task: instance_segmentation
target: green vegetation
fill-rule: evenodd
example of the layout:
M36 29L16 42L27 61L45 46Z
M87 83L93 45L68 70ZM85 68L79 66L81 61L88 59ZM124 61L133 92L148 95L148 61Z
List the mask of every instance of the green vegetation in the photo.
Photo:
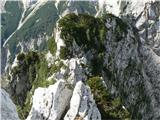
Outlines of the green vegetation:
M48 48L51 53L51 54L55 55L57 47L54 37L51 37L48 41Z
M25 54L23 53L21 53L17 55L17 60L22 61L25 59Z
M32 84L34 80L36 77L36 68L40 62L38 53L33 51L28 52L27 54L21 53L17 55L17 60L20 60L18 61L22 63L20 64L19 64L15 67L12 69L12 72L13 76L21 76L19 75L24 74L25 77L26 75L26 81L25 79L26 86L23 90L22 92L21 90L21 94L16 95L16 93L15 92L13 96L12 97L14 102L17 106L17 110L20 118L23 119L25 119L27 116L31 106L30 104L31 104L30 100L31 99L31 95L29 94L32 87ZM15 89L17 88L13 88L13 92L14 90ZM30 98L29 97L30 95Z
M38 53L33 51L32 51L28 52L28 53L25 57L26 64L29 66L33 65L40 61L40 59Z
M101 31L104 31L105 27L103 21L101 19L97 19L92 16L85 14L81 14L77 15L73 13L71 14L69 14L62 18L59 22L59 27L62 27L61 37L65 40L66 45L68 46L72 44L73 40L75 40L79 46L86 45L87 45L86 49L89 49L93 47L100 47L95 44L95 41L97 38L100 43L101 41L100 36L102 37L103 32L101 32L101 36L100 34L100 30Z
M28 115L32 105L32 97L34 92L36 88L41 87L48 87L50 85L55 83L56 82L53 78L51 81L47 80L46 80L48 76L48 73L49 71L47 62L44 59L44 57L42 57L40 62L38 63L40 64L35 65L36 69L37 70L33 71L33 67L30 66L29 69L29 79L31 87L31 89L27 92L27 96L25 102L23 106L18 106L17 108L19 115L19 116L21 119L25 119ZM33 74L34 73L35 76L34 77ZM37 78L36 76L37 75Z
M101 75L103 69L104 57L104 53L98 53L98 55L95 55L93 59L91 61L91 65L90 66L92 75L94 76Z
M92 60L91 61L91 68L93 76L96 75L101 75L101 74L103 67L104 52L105 52L104 42L106 39L106 33L108 29L105 26L106 19L114 19L116 22L116 26L114 30L113 29L114 37L117 43L119 41L123 38L123 34L125 35L127 34L127 30L125 29L129 26L127 24L123 22L120 18L113 16L115 15L110 14L106 14L99 18L96 18L92 16L85 14L79 14L77 15L73 13L72 13L63 17L59 22L59 26L61 29L61 37L64 41L66 45L66 47L62 47L62 48L60 52L60 58L65 59L72 57L72 52L73 54L72 47L73 41L75 41L86 53L88 50L95 49L96 52Z
M32 69L35 69L35 65L39 63L39 56L37 52L31 51L26 54L22 53L21 53L17 55L17 60L22 63L24 64L19 64L12 69L11 71L13 75L16 75L20 73L21 71L21 73L25 72L29 72L29 68L32 67ZM33 74L33 70L31 73Z
M123 106L121 99L119 97L115 98L110 95L107 91L105 87L102 82L101 78L97 76L95 77L90 78L87 82L91 89L92 94L93 92L94 98L95 100L98 108L99 108L102 118L103 119L122 119L122 120L126 119L126 120L130 119L130 115L128 111L127 110L122 108L122 104Z
M69 56L72 54L68 54L73 52L66 49L66 48L71 47L74 40L75 40L78 45L83 47L85 51L87 51L93 48L95 48L100 52L102 52L104 48L104 43L106 30L107 30L104 23L104 20L100 18L96 18L92 16L85 14L81 14L77 15L73 13L67 15L61 19L60 19L59 23L59 27L61 27L61 37L64 41L67 47L62 50L64 56L64 52L66 51L65 58L67 54Z
M61 59L65 59L69 58L70 52L67 48L68 47L62 47L61 45L60 53L60 57ZM70 55L70 57L71 57L71 56Z
M27 96L25 101L24 106L16 105L17 110L19 117L23 120L28 116L30 110L32 105L31 101L32 97L33 94L29 93L31 92L27 92Z
M68 1L60 1L58 5L58 10L55 5L55 1L48 1L47 3L42 6L26 21L20 29L16 31L14 35L12 36L8 42L9 47L11 54L12 58L12 62L15 56L14 55L20 52L20 49L17 49L17 44L22 41L27 42L32 39L36 39L41 36L41 37L48 36L52 36L53 30L55 26L58 19L59 19L59 15L63 13L66 8L74 10L73 9L79 10L77 11L80 13L86 13L94 15L96 14L95 2L93 3L86 1L80 1L72 2L71 6L68 6ZM4 40L4 38L8 38L9 35L17 28L23 9L21 2L22 1L7 1L6 3L5 10L7 11L6 13L2 13L2 40ZM42 51L45 49L47 49L47 43L46 41L42 41L44 42L39 46L38 47L35 43L34 45L35 49L38 50ZM27 9L24 15L23 22L25 18L32 12L33 8L28 8L30 9ZM34 42L36 43L37 41Z
M47 80L49 74L51 69L49 67L48 69L48 64L43 53L39 53L32 51L29 52L25 54L23 53L18 54L17 59L18 60L22 63L20 64L19 64L15 67L12 70L13 77L18 75L18 76L22 74L26 75L26 79L25 82L26 86L20 95L16 96L16 92L12 97L14 101L14 102L17 106L17 110L20 118L23 119L25 119L28 115L29 112L31 108L32 102L31 98L36 88L41 87L46 87L50 85L55 83L56 81L53 79L49 81L50 80ZM63 65L60 61L59 66L60 67L64 66ZM14 87L13 90L15 89Z
M52 73L57 73L55 72L61 71L59 70L63 67L66 68L66 67L61 60L60 62L59 60L58 64L54 64L50 67L49 71Z
M127 29L128 27L127 22L126 24L123 20L122 22L122 19L121 19L117 17L116 16L116 21L117 25L116 30L117 31L120 33L124 33L123 32L127 33Z

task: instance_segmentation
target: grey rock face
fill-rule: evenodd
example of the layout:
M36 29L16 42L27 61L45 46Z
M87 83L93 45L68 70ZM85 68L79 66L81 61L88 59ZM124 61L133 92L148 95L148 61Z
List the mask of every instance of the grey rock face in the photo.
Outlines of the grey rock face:
M159 82L160 78L160 65L159 67L160 59L159 53L160 51L160 34L159 32L160 28L159 21L160 11L159 6L160 2L137 2L131 1L126 10L127 14L132 16L133 21L129 22L135 27L129 30L125 36L121 41L115 42L114 34L112 30L107 31L107 38L105 46L106 46L105 65L107 69L104 73L104 77L106 81L106 84L111 91L116 94L115 89L120 93L123 98L127 106L130 110L133 118L148 119L160 119L160 105L159 107L160 100L159 96L160 91L159 90L160 86ZM107 21L106 25L107 24L114 25L114 21ZM133 5L136 3L136 6Z
M146 5L142 14L139 20L144 19L145 19L145 22L143 22L138 26L140 39L142 43L142 45L140 48L140 55L142 56L141 58L144 68L144 69L143 73L145 77L144 77L146 81L144 82L147 90L147 93L151 99L151 108L154 108L152 109L151 110L153 115L151 118L155 119L159 119L160 118L159 113L160 115L160 104L159 106L160 100L160 64L159 66L160 60L160 31L159 33L160 29L160 2L156 2L152 3L153 2L146 4ZM140 21L137 21L137 25L138 23Z
M10 98L8 93L6 92L4 91L6 90L0 89L1 99L1 107L0 105L1 113L1 119L4 120L19 120L19 119L18 115L16 111L16 107Z
M117 41L116 33L114 33L118 23L115 19L108 19L107 17L106 24L111 26L107 32L105 44L105 49L106 49L105 53L104 62L104 67L103 76L106 83L108 89L116 95L118 91L124 100L127 107L131 108L131 114L137 118L137 117L139 117L134 115L138 115L138 106L136 106L138 101L144 98L145 94L143 83L143 78L141 70L141 61L139 60L138 45L138 39L135 38L136 34L132 31L136 31L135 30L132 26L127 25L126 31L122 31L122 38ZM117 88L116 89L116 90L113 89Z

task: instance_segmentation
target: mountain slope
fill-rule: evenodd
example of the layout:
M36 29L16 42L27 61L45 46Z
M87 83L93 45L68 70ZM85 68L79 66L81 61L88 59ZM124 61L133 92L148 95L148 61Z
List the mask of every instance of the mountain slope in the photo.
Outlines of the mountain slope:
M115 2L105 2L99 3L99 9L98 9L93 5L98 4L96 1L89 9L83 4L79 4L76 7L76 2L57 2L48 5L48 2L42 5L33 15L39 17L38 11L45 10L49 5L53 5L57 15L58 22L48 23L55 27L51 29L46 28L42 33L44 36L44 31L48 31L43 40L35 37L34 41L37 45L39 40L47 43L40 43L45 46L41 48L36 48L30 38L26 39L29 43L25 46L28 46L25 53L17 54L15 59L9 70L8 77L9 84L7 89L17 107L18 113L20 118L29 120L40 119L87 119L85 120L94 119L159 119L160 111L159 85L160 73L159 63L160 61L159 53L160 35L159 31L160 25L159 15L160 11L160 2L144 0L146 1L131 1L127 2L123 1ZM20 28L25 27L24 31L29 29L24 25L30 23L32 16L28 14L34 9L30 9L23 21L29 16L29 18ZM85 14L79 14L87 11L90 11L96 17ZM37 22L30 27L35 26L35 30L42 25ZM20 51L24 49L24 46L28 42L25 43L19 49ZM27 52L31 48L39 50ZM50 39L46 38L48 33L50 33ZM77 7L79 6L85 6L85 9ZM37 99L37 96L41 96L41 99ZM113 14L106 14L107 11ZM11 41L7 41L9 46ZM88 2L89 6L92 2ZM36 21L33 18L33 23ZM39 31L38 33L34 35L39 35ZM46 8L40 9L46 6ZM23 30L19 31L23 33ZM12 45L18 45L16 43Z
M2 43L3 47L2 48L2 55L4 59L2 61L2 73L6 73L9 68L10 64L14 59L16 54L23 51L26 52L32 49L33 50L38 50L42 51L47 49L47 47L46 43L48 39L52 34L52 32L56 24L56 21L62 16L68 13L73 12L83 13L96 14L95 2L81 1L83 2L71 1L59 1L61 2L55 1L46 1L48 0L42 1L40 0L36 2L27 3L24 1L19 1L20 4L21 2L20 8L23 8L24 12L21 12L21 18L13 23L17 22L18 23L14 30L5 38L2 36L4 43ZM4 4L10 4L10 0ZM11 56L8 59L7 56ZM7 32L3 33L6 34L6 33Z
M20 53L17 57L12 68L9 87L11 96L15 103L18 107L18 111L21 119L26 118L30 109L31 109L28 119L33 119L46 117L51 119L55 118L59 119L64 116L56 116L63 113L66 119L72 118L73 119L76 117L88 119L94 118L101 119L98 111L103 112L102 119L107 118L129 118L129 114L126 109L122 108L123 104L120 98L110 95L102 84L102 80L95 76L102 76L103 66L103 62L105 51L104 45L106 32L109 29L105 27L105 20L111 18L115 20L121 20L113 15L107 15L101 18L95 18L91 16L84 14L68 14L60 20L55 32L61 34L55 36L55 43L57 47L52 53L41 53L31 52L26 54ZM56 104L61 105L58 101L64 104L58 108L54 107L50 109L42 101L46 100L46 98L39 99L41 104L37 104L37 100L35 98L37 95L41 95L41 92L33 92L40 87L45 87L54 83L53 87L57 93L56 94L52 90L50 95L45 92L49 90L51 86L43 90L45 95L46 94L49 98L48 104ZM73 105L72 99L78 99L75 92L78 90L80 95L79 105L77 105L76 109L82 109L86 109L82 115L80 110L73 116L72 109L72 103ZM68 93L65 98L70 100L70 98L73 92L73 95L70 103L71 107L67 114L63 111L67 111L69 106L66 102L66 100L61 100L61 93L63 97L66 93L60 90L62 86L64 86L62 90L67 88L71 90L71 95ZM100 92L98 96L96 94L94 95L95 103L91 96L91 92L89 87L85 84L90 84L91 90L96 89L91 85L96 80L97 80L97 88ZM102 65L96 70L95 66L98 64L96 61L101 61ZM59 87L54 88L62 80L65 84ZM78 34L83 30L83 31L80 35L84 37L82 42ZM32 110L31 108L32 102L31 96L35 96L33 102ZM119 111L119 114L111 113L114 111ZM64 44L58 44L61 39ZM44 106L44 111L40 109L41 106ZM56 112L53 112L59 110L61 111L59 114ZM118 32L120 32L117 28L113 28ZM91 115L96 112L97 116ZM117 25L124 24L122 20L121 23ZM87 83L87 82L89 78L91 82ZM116 42L120 39L115 38ZM55 97L58 99L57 103L55 98ZM106 104L108 100L110 104ZM91 107L84 107L89 105ZM91 79L93 77L97 79ZM53 98L51 97L53 92ZM90 100L90 103L86 102ZM97 104L97 107L93 107ZM46 109L48 112L44 112ZM79 88L80 86L83 88ZM51 40L54 41L54 39Z
M2 12L1 16L2 18L1 17L2 22L1 20L2 24L2 40L7 39L16 29L18 25L23 11L22 4L21 2L15 1L17 2L11 1L12 2L6 1L5 6L4 5L5 12ZM2 45L4 42L5 41L2 41Z

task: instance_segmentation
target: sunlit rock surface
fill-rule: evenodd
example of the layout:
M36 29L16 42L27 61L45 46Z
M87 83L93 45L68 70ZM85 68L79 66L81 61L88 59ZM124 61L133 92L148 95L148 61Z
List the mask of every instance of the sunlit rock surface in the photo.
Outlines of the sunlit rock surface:
M96 105L94 100L93 99L93 95L92 97L91 92L88 86L84 86L86 85L81 81L80 81L78 82L77 82L75 87L73 93L72 97L70 101L70 107L66 115L65 116L64 120L75 120L77 117L77 119L92 120L90 119L97 120L101 120L101 116L99 111Z
M62 116L65 111L65 110L68 105L70 98L72 94L72 90L68 87L66 83L61 81L58 81L58 82L53 85L52 85L47 88L37 88L34 93L33 98L33 104L30 112L29 115L26 120L40 120L44 119L53 120L60 120Z

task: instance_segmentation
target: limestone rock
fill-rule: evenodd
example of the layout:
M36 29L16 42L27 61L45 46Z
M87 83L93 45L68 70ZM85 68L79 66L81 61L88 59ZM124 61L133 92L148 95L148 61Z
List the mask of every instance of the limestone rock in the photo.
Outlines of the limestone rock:
M68 87L66 83L62 81L59 81L53 85L51 85L47 88L37 88L33 96L33 104L30 112L29 115L26 120L41 120L45 119L52 120L60 120L62 116L62 115L66 108L69 102L70 98L72 94L72 90L69 88Z
M78 119L91 120L101 120L101 116L99 111L96 105L94 99L93 101L93 96L91 94L89 87L87 87L82 81L78 81L74 89L72 97L70 103L70 108L65 116L64 120L74 120L80 118Z

